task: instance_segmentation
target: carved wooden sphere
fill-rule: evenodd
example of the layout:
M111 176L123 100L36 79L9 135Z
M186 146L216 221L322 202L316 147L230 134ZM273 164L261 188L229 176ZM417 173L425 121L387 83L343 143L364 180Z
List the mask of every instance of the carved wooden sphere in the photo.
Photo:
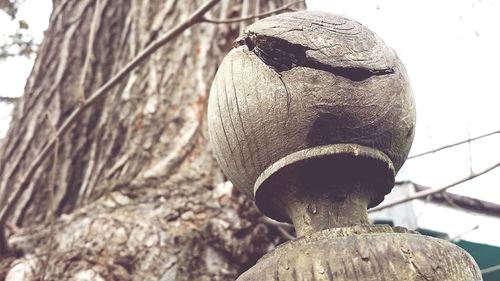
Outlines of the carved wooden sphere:
M342 189L346 182L359 181L370 182L373 191L369 199L370 207L380 203L393 186L395 175L407 157L414 136L415 120L414 101L405 69L395 52L376 35L358 22L339 16L318 12L295 12L270 17L259 21L248 27L225 58L219 68L212 86L209 101L209 137L217 159L223 171L234 185L249 195L256 196L256 204L272 217L282 220L288 220L285 214L266 203L269 198L278 196L285 186L294 186L295 193L305 192L312 186L328 184L333 189ZM258 194L265 187L265 193Z

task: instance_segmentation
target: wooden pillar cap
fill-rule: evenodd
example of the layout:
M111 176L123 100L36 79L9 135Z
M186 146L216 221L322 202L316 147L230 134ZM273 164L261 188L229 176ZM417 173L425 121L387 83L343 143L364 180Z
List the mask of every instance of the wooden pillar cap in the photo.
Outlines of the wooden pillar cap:
M395 52L376 35L358 22L339 16L318 12L295 12L270 17L259 21L248 27L222 62L212 85L208 108L209 136L216 157L224 173L235 186L255 199L258 206L273 218L288 221L299 215L292 208L304 208L317 198L326 207L328 200L340 203L350 193L359 195L359 199L349 201L361 209L379 204L392 187L395 175L407 157L413 139L415 124L415 111L413 97L405 69ZM345 218L325 225L343 225L349 222ZM353 219L358 223L368 220L362 215ZM348 212L343 204L341 210Z

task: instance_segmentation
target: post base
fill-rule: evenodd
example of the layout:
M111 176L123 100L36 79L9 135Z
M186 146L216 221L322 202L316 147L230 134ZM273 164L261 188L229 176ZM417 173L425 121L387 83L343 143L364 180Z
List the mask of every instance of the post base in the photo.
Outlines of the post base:
M239 277L236 281L294 280L371 281L380 280L395 281L406 280L475 281L482 280L479 268L470 255L462 249L455 245L446 241L426 236L401 228L393 228L389 226L368 225L328 229L304 236L281 245L260 259L256 265Z

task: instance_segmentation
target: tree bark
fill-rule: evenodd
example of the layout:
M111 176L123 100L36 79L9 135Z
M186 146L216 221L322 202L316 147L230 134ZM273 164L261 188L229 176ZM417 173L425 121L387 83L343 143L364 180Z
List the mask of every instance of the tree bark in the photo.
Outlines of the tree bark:
M103 102L89 108L60 140L57 149L58 158L49 157L35 172L8 221L7 241L18 250L17 256L4 256L0 263L0 280L36 280L44 276L46 280L233 280L272 247L284 240L276 228L262 222L261 215L247 198L235 191L225 179L211 154L206 131L206 105L211 82L220 61L244 26L240 23L221 25L203 23L192 27L153 55L108 94ZM55 0L50 23L26 87L24 96L16 107L10 129L0 148L0 206L5 207L14 187L54 132L81 102L106 81L147 45L179 23L202 4L202 0L130 1L91 0ZM244 16L272 9L290 2L286 0L224 0L207 15L215 19ZM50 187L54 186L55 226L50 230ZM56 167L55 183L51 185L51 170Z

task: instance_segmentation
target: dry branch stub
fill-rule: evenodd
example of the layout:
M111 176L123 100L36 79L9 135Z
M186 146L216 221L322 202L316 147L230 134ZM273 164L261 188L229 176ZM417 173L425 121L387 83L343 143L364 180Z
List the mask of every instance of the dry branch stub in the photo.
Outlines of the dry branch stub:
M342 17L318 12L294 12L263 19L248 27L221 64L213 83L209 100L209 135L215 155L226 176L241 190L254 198L259 209L273 219L293 223L299 237L273 250L237 280L481 280L479 269L471 257L464 251L450 243L398 228L369 225L366 208L378 205L393 187L395 175L406 159L413 139L415 124L415 107L410 85L403 65L393 50L371 31L359 23Z

